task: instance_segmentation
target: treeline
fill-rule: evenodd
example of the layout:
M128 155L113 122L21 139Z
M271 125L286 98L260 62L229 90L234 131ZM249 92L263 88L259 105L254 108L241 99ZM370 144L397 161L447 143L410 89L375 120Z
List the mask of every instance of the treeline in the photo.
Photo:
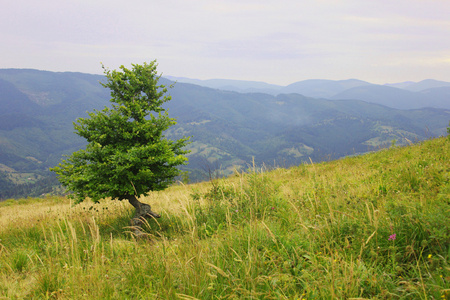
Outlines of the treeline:
M39 179L33 183L27 183L17 184L11 181L8 177L6 173L0 172L0 201L12 198L35 197L41 196L41 195L52 192L54 187L59 185L59 182L54 174L48 175L43 178Z

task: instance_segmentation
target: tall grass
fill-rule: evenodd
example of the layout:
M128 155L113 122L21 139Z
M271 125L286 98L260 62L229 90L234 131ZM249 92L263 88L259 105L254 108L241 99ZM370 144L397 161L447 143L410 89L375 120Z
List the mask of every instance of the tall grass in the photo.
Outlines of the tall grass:
M136 239L128 227L132 212L127 203L106 200L97 205L89 202L74 206L65 198L0 203L0 282L0 299L223 299L448 299L450 295L450 168L449 141L442 138L403 148L395 148L374 153L330 162L269 171L252 166L246 173L237 173L232 177L199 184L174 186L163 192L156 192L141 200L151 203L154 209L162 214L162 219L148 221L144 229L149 238Z

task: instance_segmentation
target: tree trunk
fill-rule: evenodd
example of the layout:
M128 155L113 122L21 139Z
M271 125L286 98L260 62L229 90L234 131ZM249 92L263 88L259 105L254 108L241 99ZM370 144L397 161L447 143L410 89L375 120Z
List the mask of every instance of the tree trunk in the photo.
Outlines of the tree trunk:
M145 203L140 202L135 195L131 195L127 197L126 198L132 206L136 208L135 214L132 220L131 219L131 224L133 228L136 235L136 236L140 236L144 234L142 231L142 226L147 218L160 218L161 216L151 210L151 206Z

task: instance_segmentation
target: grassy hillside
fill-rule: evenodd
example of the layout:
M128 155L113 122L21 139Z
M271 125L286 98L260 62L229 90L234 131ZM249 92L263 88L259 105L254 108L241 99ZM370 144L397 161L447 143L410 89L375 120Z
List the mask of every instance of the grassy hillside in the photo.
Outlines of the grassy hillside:
M449 138L439 138L408 147L397 147L369 154L325 163L302 165L287 169L266 170L255 166L246 173L238 173L229 178L199 184L174 186L165 191L154 193L142 200L151 204L163 217L147 224L148 239L135 239L128 226L132 213L129 203L106 201L96 204L88 202L74 206L65 198L10 200L0 203L0 294L6 299L40 298L47 299L266 299L450 299L450 142Z

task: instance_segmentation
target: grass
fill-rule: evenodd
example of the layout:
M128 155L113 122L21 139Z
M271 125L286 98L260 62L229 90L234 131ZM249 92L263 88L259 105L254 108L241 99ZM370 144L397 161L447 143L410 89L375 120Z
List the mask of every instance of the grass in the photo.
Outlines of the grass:
M450 299L450 141L444 137L405 147L395 147L374 153L329 162L268 171L263 168L251 167L247 173L237 173L229 178L191 185L176 185L162 192L156 192L141 200L150 203L154 210L162 214L162 219L149 221L145 229L149 239L135 239L128 226L133 212L129 203L105 200L98 204L87 202L74 206L65 198L11 200L0 203L0 299Z

